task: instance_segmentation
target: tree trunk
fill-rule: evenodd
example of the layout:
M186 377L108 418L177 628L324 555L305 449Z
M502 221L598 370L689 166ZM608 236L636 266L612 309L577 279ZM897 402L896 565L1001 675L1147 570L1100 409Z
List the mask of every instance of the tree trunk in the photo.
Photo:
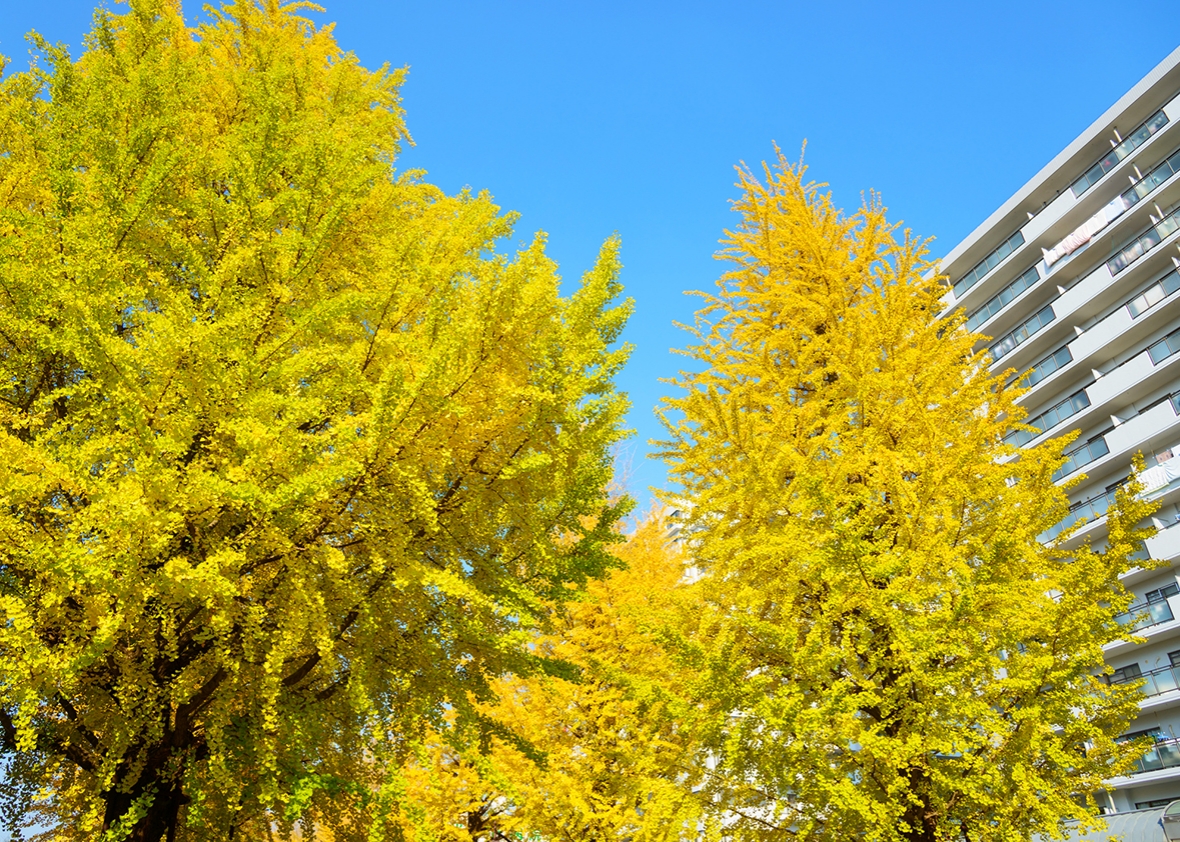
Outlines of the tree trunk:
M148 793L153 793L145 813L124 838L129 842L174 842L180 818L180 810L188 801L181 784L182 776L179 771L169 776L167 781L160 781L160 766L153 769L149 766L143 773L130 792L107 792L103 828L105 832L114 827L131 811L135 808L136 802Z

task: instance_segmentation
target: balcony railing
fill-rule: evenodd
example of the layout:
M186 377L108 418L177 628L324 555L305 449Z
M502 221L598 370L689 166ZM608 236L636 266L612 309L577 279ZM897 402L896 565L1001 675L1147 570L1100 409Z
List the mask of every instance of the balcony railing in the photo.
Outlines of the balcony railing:
M1025 242L1022 232L1018 230L991 252L970 271L953 286L955 297L960 297Z
M1175 150L1169 158L1158 165L1145 176L1140 176L1138 181L1133 180L1133 186L1111 201L1053 247L1043 251L1046 267L1054 265L1057 261L1087 246L1097 234L1117 219L1126 211L1151 194L1162 185L1168 182L1180 168L1180 150ZM1138 246L1125 245L1120 264L1113 261L1108 264L1113 275L1154 245L1149 242L1140 242Z
M1122 160L1167 123L1168 119L1163 111L1159 111L1141 125L1082 176L1073 183L1072 188L1075 197L1081 196L1087 189L1099 180Z
M1003 337L990 348L993 358L997 360L1010 353L1045 326L1053 321L1055 316L1052 306L1050 305L1043 308L1031 318L1026 321L1017 328Z
M1061 522L1042 533L1039 539L1043 542L1051 541L1064 531L1076 524L1086 524L1103 516L1114 501L1115 491L1108 491L1075 505Z
M1120 248L1117 254L1106 262L1112 276L1116 275L1135 262L1158 245L1180 227L1180 211L1173 211Z
M965 324L967 331L973 331L997 313L1024 291L1034 285L1039 279L1039 273L1035 264L968 317Z
M1005 442L1019 446L1023 445L1037 437L1046 430L1071 417L1091 405L1089 398L1084 388L1039 415L1024 422L1031 430L1014 430L1005 436Z
M1156 304L1170 296L1180 288L1180 272L1174 269L1142 293L1127 303L1126 307L1132 319L1137 318Z
M1174 331L1148 348L1149 357L1153 365L1158 365L1159 363L1180 351L1180 329Z
M1066 460L1060 468L1054 473L1052 478L1055 482L1108 454L1109 448L1103 436L1099 436L1074 449L1065 454Z
M1154 602L1144 603L1130 607L1127 611L1116 615L1115 620L1132 632L1174 620L1174 616L1169 602L1164 600Z
M1072 355L1069 348L1066 344L1032 366L1020 382L1021 388L1030 388L1072 361Z
M1136 774L1180 766L1180 740L1174 739L1158 741L1136 762L1136 767L1128 774Z
M1176 690L1180 690L1180 668L1170 666L1146 673L1133 680L1143 679L1142 693L1146 697L1152 697Z
M1125 204L1128 208L1149 195L1159 186L1171 178L1180 168L1180 150L1178 150L1135 183L1133 187L1121 194Z

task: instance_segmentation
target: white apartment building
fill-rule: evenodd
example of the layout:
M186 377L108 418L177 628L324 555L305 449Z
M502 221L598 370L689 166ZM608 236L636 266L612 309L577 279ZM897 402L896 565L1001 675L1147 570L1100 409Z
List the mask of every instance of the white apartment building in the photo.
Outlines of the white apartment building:
M1180 48L1176 49L941 261L951 283L946 312L965 311L971 328L987 335L996 366L1030 372L1023 403L1040 435L1019 434L1015 440L1022 445L1076 429L1082 431L1058 477L1063 482L1084 472L1086 479L1070 492L1072 508L1066 524L1082 524L1071 545L1089 539L1099 547L1105 533L1105 513L1116 487L1126 479L1136 451L1146 458L1145 495L1161 503L1155 518L1158 534L1146 545L1151 557L1170 562L1164 569L1132 571L1124 580L1136 603L1123 618L1146 642L1111 644L1105 653L1115 681L1145 680L1140 716L1128 735L1151 734L1157 742L1132 775L1112 780L1111 812L1156 808L1180 797L1180 497Z

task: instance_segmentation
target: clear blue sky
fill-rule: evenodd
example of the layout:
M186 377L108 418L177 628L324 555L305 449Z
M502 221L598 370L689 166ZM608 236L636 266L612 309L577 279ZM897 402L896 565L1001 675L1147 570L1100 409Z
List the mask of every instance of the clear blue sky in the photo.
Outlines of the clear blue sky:
M416 143L399 165L427 169L430 179L452 192L466 185L490 191L504 208L520 211L519 240L542 228L551 234L549 250L572 282L589 266L602 240L615 231L622 235L625 285L637 308L626 336L636 350L621 383L633 400L630 489L644 506L649 486L664 486L664 467L645 458L648 440L661 434L652 412L679 362L668 350L686 342L671 322L691 320L694 304L682 291L710 288L723 267L712 258L724 227L732 224L733 166L742 160L754 165L771 156L774 140L792 157L806 138L811 177L830 183L837 204L853 209L868 188L881 192L893 219L935 239L936 256L948 251L1180 42L1176 0L1153 2L820 3L574 2L431 2L412 5L388 0L333 0L316 20L337 22L336 38L367 66L410 66L404 93L408 124ZM77 49L90 20L91 0L0 0L0 52L24 64L24 33L33 28ZM185 14L196 15L197 3L185 2Z

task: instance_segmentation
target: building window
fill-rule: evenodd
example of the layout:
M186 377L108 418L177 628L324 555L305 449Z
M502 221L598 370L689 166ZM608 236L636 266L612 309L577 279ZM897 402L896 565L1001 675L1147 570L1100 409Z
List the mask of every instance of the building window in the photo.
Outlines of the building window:
M989 254L969 272L953 285L956 298L960 296L974 285L1013 252L1017 248L1024 243L1023 233L1018 230Z
M1116 275L1135 262L1174 232L1180 227L1180 212L1172 211L1157 223L1138 235L1120 249L1114 257L1107 261L1107 265L1112 275Z
M1148 354L1154 366L1158 364L1180 350L1180 328L1152 345L1148 349Z
M1150 737L1158 742L1163 739L1161 728L1157 726L1139 731L1131 732L1122 735L1116 738L1117 743L1127 742L1144 737Z
M1174 269L1143 292L1130 301L1126 305L1130 315L1134 319L1141 315L1153 306L1171 295L1180 288L1180 272Z
M991 349L994 359L998 360L1009 353L1045 326L1054 320L1055 315L1051 305L1045 307L1032 317L992 346Z
M965 325L967 330L972 331L985 322L1018 296L1022 292L1035 284L1039 279L1039 274L1036 266L1034 265L981 307L968 316Z
M1168 122L1166 114L1161 110L1148 119L1071 185L1075 197L1079 197L1095 183Z
M1140 678L1142 675L1139 664L1135 663L1115 670L1108 678L1108 684L1118 684L1125 683ZM1129 736L1124 739L1130 739L1134 737Z
M1109 453L1109 449L1102 435L1100 435L1073 449L1065 454L1067 460L1053 475L1053 482L1058 480Z
M1168 653L1169 662L1172 667L1176 667L1180 666L1180 650L1176 650Z
M1163 601L1169 597L1180 593L1180 585L1174 582L1161 588L1147 592L1144 596L1144 600L1149 604Z
M1040 361L1031 368L1022 380L1020 385L1025 388L1030 388L1067 364L1072 361L1072 356L1068 346L1064 346Z
M1129 189L1122 194L1125 206L1129 208L1148 195L1157 187L1169 179L1175 172L1180 171L1180 150L1177 150L1167 159L1144 176Z
M1157 799L1141 802L1135 802L1135 809L1137 810L1152 809L1166 806L1174 801L1177 798L1166 798L1162 799Z
M1014 430L1005 436L1005 441L1016 446L1020 446L1032 440L1046 430L1051 428L1067 418L1071 417L1091 405L1087 394L1084 389L1079 391L1037 416L1024 423L1035 430Z

